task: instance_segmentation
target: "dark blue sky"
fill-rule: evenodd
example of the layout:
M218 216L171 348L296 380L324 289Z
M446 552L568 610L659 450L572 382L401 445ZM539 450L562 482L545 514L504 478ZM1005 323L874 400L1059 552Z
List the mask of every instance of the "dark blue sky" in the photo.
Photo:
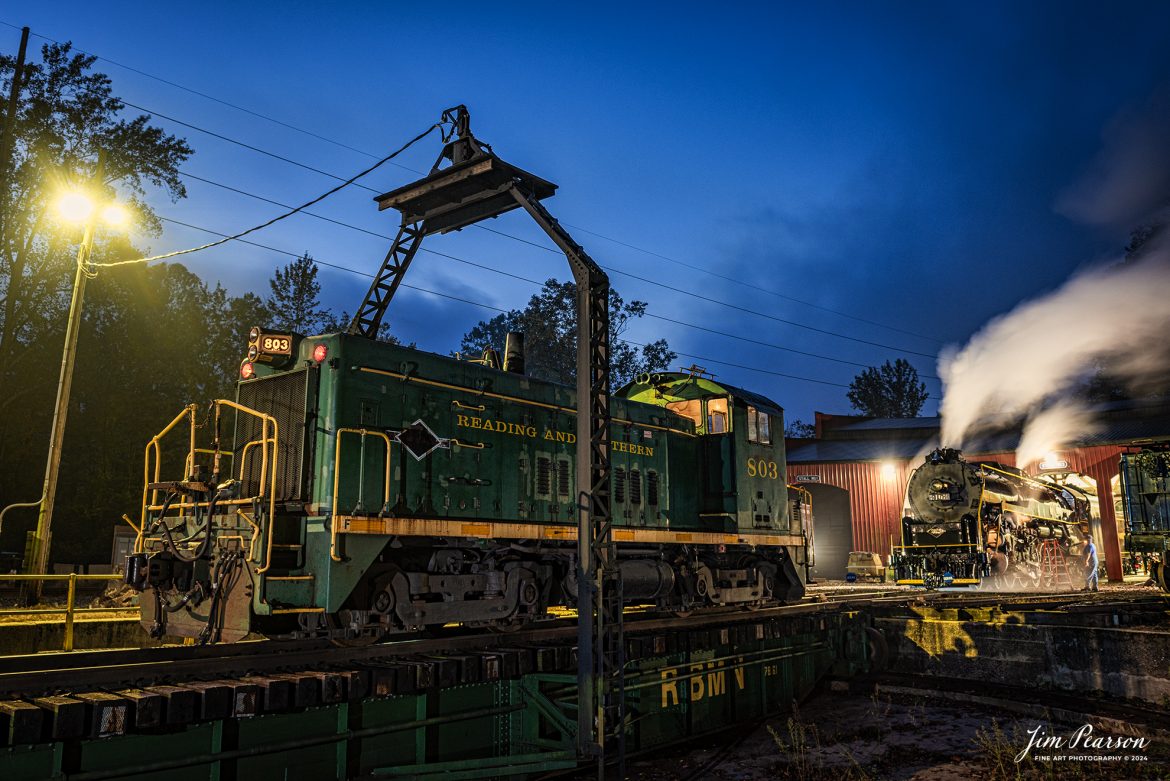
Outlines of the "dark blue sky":
M316 3L208 3L154 6L60 2L6 9L0 19L381 157L460 102L471 107L474 131L504 158L561 185L548 206L602 264L782 318L927 355L969 337L987 319L1063 282L1074 270L1115 255L1126 242L1127 224L1088 225L1056 207L1100 156L1105 129L1141 113L1170 82L1170 3L977 3L661 4L355 4L323 11ZM372 159L107 63L99 63L126 101L345 177L365 167ZM614 274L612 280L624 297L648 300L652 314L867 366L905 354L775 322ZM184 171L285 203L302 203L336 182L157 117L155 122L187 137L196 152ZM794 354L646 317L627 334L639 342L665 336L679 352L847 385L859 366ZM266 245L367 272L374 272L390 242L301 215L253 237ZM462 332L491 311L405 289L388 315L396 334L438 353L454 349ZM481 230L428 239L423 246L536 279L569 276L563 257ZM523 306L532 285L425 253L412 266L408 283L501 307ZM188 200L154 202L162 216L230 234L276 215L276 207L191 179ZM700 360L721 379L769 394L795 417L849 410L844 388L794 380ZM188 267L234 291L266 292L271 271L288 257L234 243L186 258ZM377 213L368 191L351 188L316 211L377 232L394 233L394 217ZM357 275L322 269L325 303L353 311L369 282ZM204 243L208 235L168 223L164 236L138 239L156 253ZM489 227L548 245L522 214L511 213ZM387 165L364 182L382 192L416 178L411 172ZM432 139L399 161L421 172L430 166L439 145ZM796 303L775 293L922 335L915 337ZM599 237L594 232L709 271L712 276ZM19 33L0 27L0 49L14 52ZM908 354L923 375L937 374L932 358ZM928 415L935 412L939 382L928 378Z

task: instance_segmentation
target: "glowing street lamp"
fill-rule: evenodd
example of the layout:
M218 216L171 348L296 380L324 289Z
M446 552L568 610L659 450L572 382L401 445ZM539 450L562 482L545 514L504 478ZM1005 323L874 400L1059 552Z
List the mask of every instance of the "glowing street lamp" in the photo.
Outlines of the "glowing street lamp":
M51 539L51 524L67 413L86 282L91 275L90 260L95 230L99 221L112 227L124 226L128 221L128 212L116 203L98 204L87 194L79 190L63 193L55 204L58 215L68 222L84 224L84 233L78 249L75 277L71 299L47 461L44 486L41 498L31 506L40 505L35 541L29 569L35 574L46 573ZM35 599L40 600L42 581L35 581L32 594Z

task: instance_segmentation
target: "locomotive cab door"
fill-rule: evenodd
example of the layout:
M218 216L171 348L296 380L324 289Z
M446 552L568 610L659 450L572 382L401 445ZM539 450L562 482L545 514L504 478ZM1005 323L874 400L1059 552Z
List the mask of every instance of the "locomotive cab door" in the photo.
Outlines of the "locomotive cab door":
M721 531L735 531L737 527L736 520L736 495L734 473L734 441L731 435L731 413L730 402L727 397L712 397L703 399L704 425L701 434L702 471L704 476L702 514L705 525Z

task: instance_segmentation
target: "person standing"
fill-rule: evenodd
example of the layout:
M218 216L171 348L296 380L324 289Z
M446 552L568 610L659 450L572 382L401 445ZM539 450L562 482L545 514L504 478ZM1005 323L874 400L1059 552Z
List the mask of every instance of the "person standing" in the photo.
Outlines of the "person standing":
M1084 591L1099 591L1098 578L1098 555L1094 542L1091 537L1086 542L1082 552L1084 558L1083 563L1086 568L1086 583Z

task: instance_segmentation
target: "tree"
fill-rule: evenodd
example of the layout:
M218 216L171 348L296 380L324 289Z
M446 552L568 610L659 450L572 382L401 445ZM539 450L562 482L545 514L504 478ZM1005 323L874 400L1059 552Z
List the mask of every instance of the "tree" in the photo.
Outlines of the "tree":
M786 438L811 438L815 437L815 425L801 421L799 418L787 421L784 434Z
M320 305L320 284L317 280L318 268L314 259L307 252L300 257L276 270L269 282L270 296L265 300L267 323L274 330L310 335L324 332L331 319L328 312Z
M0 397L6 405L44 392L26 383L22 365L38 354L26 349L48 331L58 328L68 300L76 230L58 223L50 211L56 189L85 186L98 197L113 198L118 187L121 200L131 206L141 230L159 232L159 219L142 199L147 183L160 188L174 199L186 196L177 168L192 152L186 142L148 124L149 117L118 118L125 105L112 94L111 82L106 75L90 71L96 57L72 53L70 43L44 45L41 63L26 64L25 82L14 107L5 105L2 121L11 122L14 141L13 156L3 183L5 211L0 217ZM0 90L7 96L15 67L14 57L0 56ZM106 252L107 237L99 234L93 249L97 259ZM103 181L93 182L99 150L104 154Z
M177 200L186 194L177 169L192 153L187 143L149 124L149 117L122 118L123 103L113 95L109 77L91 70L96 58L74 53L69 43L43 46L40 62L26 63L24 83L14 104L0 103L0 122L9 123L14 143L1 185L3 210L0 214L0 474L0 506L38 497L54 396L80 229L60 223L52 208L59 190L84 186L96 199L118 199L134 213L138 232L159 233L161 223L144 201L147 186L153 186ZM181 374L179 366L205 350L197 329L206 312L199 310L197 319L180 319L174 309L127 319L126 300L145 301L134 283L170 272L130 266L104 270L90 283L81 331L56 510L55 559L69 554L104 559L105 541L118 517L137 504L115 501L108 486L130 474L128 486L141 481L142 437L139 430L151 413L147 406L172 400L151 387ZM91 255L95 261L132 259L144 254L121 235L98 230ZM20 549L22 533L36 514L27 512L10 516L4 530L4 549ZM0 94L8 97L15 64L14 58L0 54ZM190 341L163 350L154 342L160 334L183 335ZM175 278L165 301L182 299L190 284ZM101 180L95 180L100 150L104 158ZM110 422L120 422L118 429L101 432Z
M880 367L868 367L856 376L850 386L847 396L854 408L869 416L891 418L902 418L915 417L929 397L924 383L920 382L917 371L907 360L899 358L892 365L888 360Z
M477 324L463 336L460 352L477 355L490 346L502 350L507 331L524 333L526 372L534 377L564 384L574 384L576 376L576 288L574 283L549 279L523 310L512 310ZM645 315L648 303L635 300L628 303L611 286L609 297L610 321L611 385L616 389L640 373L665 370L678 355L669 348L666 339L659 339L637 348L621 338L633 321Z

